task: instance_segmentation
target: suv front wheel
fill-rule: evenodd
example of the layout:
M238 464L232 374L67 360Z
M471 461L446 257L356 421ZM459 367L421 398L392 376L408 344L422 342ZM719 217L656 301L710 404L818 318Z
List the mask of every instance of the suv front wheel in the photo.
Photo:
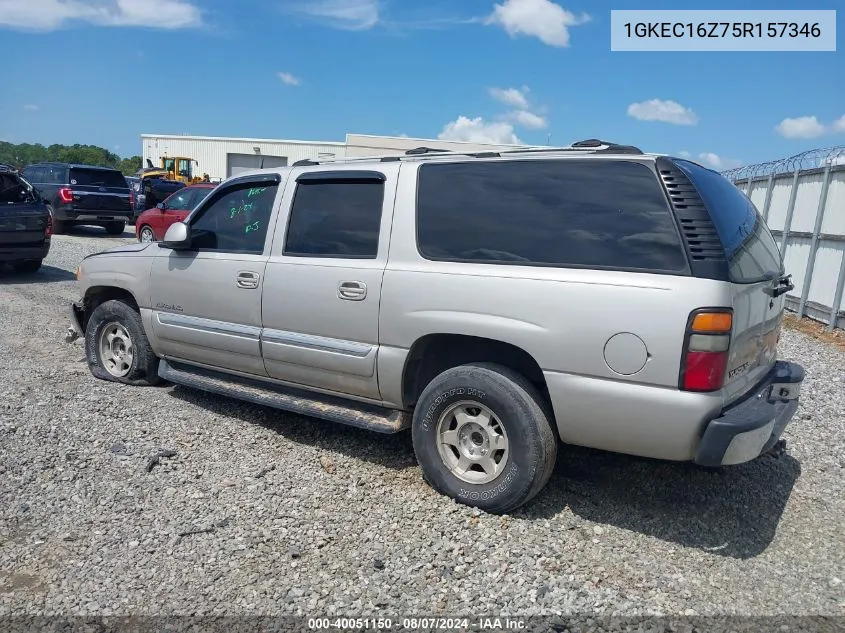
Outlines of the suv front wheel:
M143 329L140 314L131 306L120 300L108 300L96 307L92 313L85 330L85 346L87 362L91 373L99 379L134 385L156 385L160 380L158 374L159 361L152 349Z
M496 364L480 363L459 366L443 372L425 388L415 408L412 427L413 446L425 479L433 488L459 502L496 514L512 511L532 499L546 484L554 467L557 451L557 442L540 393L526 378L510 369Z

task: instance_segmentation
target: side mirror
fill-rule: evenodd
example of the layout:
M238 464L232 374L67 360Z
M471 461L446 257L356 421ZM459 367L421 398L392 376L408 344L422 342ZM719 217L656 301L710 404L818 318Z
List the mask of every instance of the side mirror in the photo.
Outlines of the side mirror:
M162 247L176 250L186 250L190 248L190 228L185 222L176 222L169 227L166 232L163 240L158 244Z
M165 208L164 203L158 203L156 206L156 208L163 211Z

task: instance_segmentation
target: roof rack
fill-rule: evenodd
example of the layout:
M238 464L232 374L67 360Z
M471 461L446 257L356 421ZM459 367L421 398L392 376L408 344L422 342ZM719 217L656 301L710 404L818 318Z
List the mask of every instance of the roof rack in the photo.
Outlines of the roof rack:
M340 157L321 159L303 159L295 162L291 166L316 166L326 164L340 164L364 162L391 162L413 160L420 160L452 157L491 158L514 155L578 153L585 154L625 154L644 155L643 151L637 147L629 145L623 145L597 139L587 139L568 146L557 147L531 146L512 149L472 151L454 151L424 147L420 147L407 150L402 154L398 154L374 156Z

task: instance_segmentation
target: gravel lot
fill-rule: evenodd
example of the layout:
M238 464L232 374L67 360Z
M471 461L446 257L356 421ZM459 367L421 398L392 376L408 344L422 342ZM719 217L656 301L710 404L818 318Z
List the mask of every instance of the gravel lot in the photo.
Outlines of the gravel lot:
M316 615L527 614L845 614L845 429L845 353L794 331L783 333L781 356L803 363L808 373L801 408L787 435L788 453L720 472L575 448L562 448L552 481L535 501L510 517L487 516L439 496L424 483L414 459L409 434L385 436L262 408L178 387L134 388L98 381L86 369L81 341L65 344L66 304L76 298L75 267L84 255L127 241L92 230L57 238L43 270L30 278L0 272L0 614L228 614L251 613ZM176 451L148 472L148 459L159 450Z

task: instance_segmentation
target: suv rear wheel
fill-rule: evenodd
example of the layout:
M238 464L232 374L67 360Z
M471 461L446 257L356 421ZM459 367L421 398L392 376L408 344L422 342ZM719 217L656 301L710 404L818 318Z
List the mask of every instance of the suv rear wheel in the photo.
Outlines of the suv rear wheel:
M463 504L477 507L491 513L504 513L514 510L534 497L548 481L556 460L557 442L541 395L527 379L510 369L496 364L480 363L452 368L439 375L425 388L415 408L412 431L414 449L425 479L433 488Z
M131 306L120 300L109 300L99 305L92 313L85 330L85 346L87 362L91 373L99 379L134 385L153 385L159 382L158 370L159 360L154 353L144 332L140 314Z
M106 232L110 235L120 235L124 232L126 225L126 221L117 221L115 222L110 222L104 225Z
M42 260L35 260L27 260L17 261L12 264L14 270L19 273L35 273L42 267Z

